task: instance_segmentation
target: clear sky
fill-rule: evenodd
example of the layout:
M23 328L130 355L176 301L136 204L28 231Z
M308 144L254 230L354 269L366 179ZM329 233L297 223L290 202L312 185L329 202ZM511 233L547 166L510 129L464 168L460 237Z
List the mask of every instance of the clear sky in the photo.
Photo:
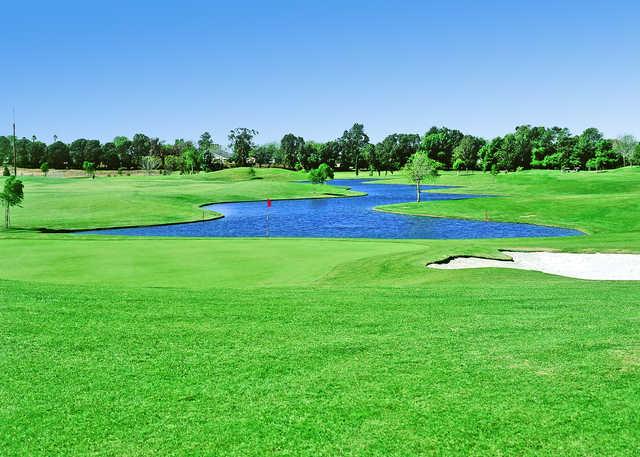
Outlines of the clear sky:
M628 132L640 137L640 1L388 1L186 1L2 1L0 33L0 132L10 131L11 109L15 106L19 137L35 135L49 143L54 133L67 142L78 137L104 139L141 132L167 140L177 138L196 139L203 130L210 131L218 142L225 144L229 128L248 127L259 130L258 142L277 140L288 131L319 141L334 139L355 122L362 122L374 142L393 132L423 132L433 125L444 125L485 137L501 135L521 124L565 126L576 132L593 125L611 137Z

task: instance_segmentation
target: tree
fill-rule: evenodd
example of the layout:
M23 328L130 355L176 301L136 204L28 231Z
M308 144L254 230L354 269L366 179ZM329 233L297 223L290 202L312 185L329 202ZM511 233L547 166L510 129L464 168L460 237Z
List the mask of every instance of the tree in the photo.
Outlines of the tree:
M392 173L402 168L410 157L417 151L420 145L420 136L416 134L391 134L384 138L384 140L376 145L376 151L377 159L380 163L381 170Z
M334 178L334 170L328 165L329 164L323 163L319 165L318 169L320 173L324 176L326 180L330 180Z
M170 174L174 171L181 170L183 167L183 161L180 156L172 155L168 155L165 159L165 163L164 168L166 172Z
M280 144L282 161L282 165L286 168L291 169L295 168L305 144L304 139L291 133L288 133L282 137Z
M252 155L255 159L256 163L260 166L265 165L270 165L274 159L278 154L278 147L274 142L269 144L257 146L252 152Z
M135 167L140 164L142 157L151 155L151 142L150 138L146 135L141 133L136 133L133 137L131 141L131 166Z
M117 148L113 142L108 142L102 145L101 159L103 164L107 169L112 170L117 170L120 166L120 158L118 154Z
M34 168L39 167L47 158L47 145L40 141L34 139L31 144L29 158L29 165Z
M634 153L630 161L631 164L635 165L639 165L640 163L640 144L638 144L635 149Z
M120 167L127 169L130 169L134 167L134 159L132 149L132 142L125 136L116 136L113 141L119 161Z
M43 162L40 166L40 169L44 176L46 177L47 175L49 170L49 166L47 162Z
M209 151L213 144L212 137L210 133L206 131L200 136L200 138L198 141L198 149L200 153L201 157L202 156Z
M570 165L576 167L585 167L588 160L595 157L598 144L603 138L602 132L595 128L587 128L577 139L569 158Z
M404 168L408 176L412 182L416 183L416 201L421 202L421 197L420 184L425 180L434 181L439 175L439 170L442 166L442 164L434 160L429 158L427 154L423 152L418 152L411 156Z
M199 170L200 157L197 149L194 146L190 145L182 151L183 171L192 174Z
M340 148L340 161L342 169L351 166L355 169L356 175L357 177L359 173L359 163L361 155L365 147L369 142L369 136L364 132L364 128L363 124L355 123L349 130L345 130L342 136L338 140Z
M82 168L84 162L89 160L85 155L85 152L87 140L82 138L73 141L69 146L69 153L70 163L71 167L76 168Z
M604 139L599 141L596 145L595 153L593 158L587 160L586 165L590 169L595 169L597 172L604 168L612 168L619 165L620 163L621 156L615 153L613 147L613 143L609 140Z
M82 167L82 168L89 177L95 178L95 176L96 168L95 163L88 161L84 161Z
M459 175L460 170L464 168L465 168L465 164L463 160L459 158L455 159L453 164L452 166L453 170L456 170L456 174Z
M3 176L6 177L10 176L11 174L9 169L7 165L3 165Z
M458 130L453 130L445 127L439 128L435 126L425 133L420 145L420 151L426 153L428 157L443 164L444 168L451 168L453 160L452 157L454 149L465 135Z
M58 169L62 169L66 168L69 164L70 160L69 149L67 145L61 141L56 141L47 147L47 161L52 168Z
M364 149L363 154L363 159L368 165L371 175L375 171L380 176L383 165L381 150L372 144L368 144Z
M233 161L240 166L246 166L249 156L249 154L255 146L252 139L258 134L257 130L245 128L237 128L230 131L228 138L230 142L229 146L233 152Z
M634 154L639 143L632 135L627 134L618 137L614 142L613 152L618 155L623 159L623 166L626 166L626 164L631 164Z
M21 206L24 196L23 189L24 187L22 181L18 179L14 176L10 176L5 180L3 192L0 195L0 201L2 201L5 208L5 227L7 230L10 226L10 208L14 206Z
M146 171L147 175L151 175L153 171L159 168L161 163L160 159L158 157L149 155L151 156L145 156L141 158L141 166L144 171Z
M462 167L466 170L475 168L478 160L478 154L485 141L482 139L469 135L465 135L452 152L453 168L459 171ZM458 166L456 169L456 163Z
M318 168L310 170L308 175L311 182L315 184L322 184L328 180L333 179L334 173L332 169L327 164L323 163Z

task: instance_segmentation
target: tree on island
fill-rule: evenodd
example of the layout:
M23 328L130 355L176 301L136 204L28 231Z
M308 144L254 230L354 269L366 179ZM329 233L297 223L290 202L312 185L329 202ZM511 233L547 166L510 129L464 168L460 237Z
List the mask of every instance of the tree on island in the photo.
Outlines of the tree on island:
M442 164L434 160L429 158L425 152L418 152L410 157L404 169L410 180L416 184L416 202L421 202L421 195L420 186L423 181L434 181L439 175L439 170L442 166Z
M23 182L14 176L11 176L5 180L3 192L0 195L0 201L2 201L5 208L5 227L7 230L10 226L10 208L14 206L21 206L24 197L23 190Z
M324 184L326 181L334 178L334 173L333 169L323 162L317 169L310 170L309 174L309 178L312 183L317 184Z

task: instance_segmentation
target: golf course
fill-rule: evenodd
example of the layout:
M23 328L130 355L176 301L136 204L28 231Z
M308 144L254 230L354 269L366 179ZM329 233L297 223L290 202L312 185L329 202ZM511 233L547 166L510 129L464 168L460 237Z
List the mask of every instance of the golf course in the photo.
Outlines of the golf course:
M366 238L125 236L76 232L85 230L183 223L216 224L220 215L201 206L223 202L259 201L293 199L359 199L362 194L343 185L305 183L306 173L273 168L235 168L191 175L109 176L70 178L24 176L24 202L11 210L12 228L0 232L0 455L418 455L632 455L640 451L640 284L636 281L590 281L514 269L434 270L425 265L459 255L503 259L502 250L589 253L640 253L640 167L626 167L600 172L565 173L558 170L529 170L507 173L443 172L436 183L448 189L424 189L422 201L379 206L370 211L398 213L412 219L432 218L530 224L579 230L580 236L458 239L376 239ZM411 182L400 171L373 181L382 188ZM492 195L488 198L429 200L433 193ZM354 179L356 173L340 172L335 179Z

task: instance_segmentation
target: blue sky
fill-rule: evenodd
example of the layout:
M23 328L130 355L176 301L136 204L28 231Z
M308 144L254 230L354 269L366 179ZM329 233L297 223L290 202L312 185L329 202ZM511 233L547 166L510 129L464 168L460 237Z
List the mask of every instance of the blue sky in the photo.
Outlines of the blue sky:
M640 1L546 1L262 1L198 2L185 0L178 2L117 1L47 2L22 1L3 4L0 47L3 62L0 73L0 131L9 132L11 109L15 106L19 135L51 140L54 133L67 142L78 137L106 139L141 132L167 140L177 138L196 139L202 131L209 130L217 141L225 144L228 129L243 126L259 130L258 142L277 140L288 131L319 142L335 138L357 120L376 142L391 132L423 132L433 125L444 125L488 138L506 133L522 123L566 126L576 132L594 125L611 137L628 132L640 137Z

